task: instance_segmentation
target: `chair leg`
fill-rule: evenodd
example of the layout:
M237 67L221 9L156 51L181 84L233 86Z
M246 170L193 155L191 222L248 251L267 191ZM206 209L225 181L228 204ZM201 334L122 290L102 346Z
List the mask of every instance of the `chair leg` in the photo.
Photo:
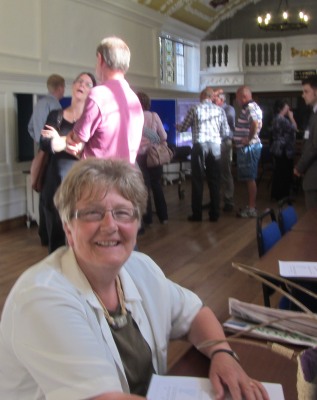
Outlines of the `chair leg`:
M265 307L271 307L270 302L270 295L271 291L269 287L267 285L263 284L262 285L262 286L264 302Z

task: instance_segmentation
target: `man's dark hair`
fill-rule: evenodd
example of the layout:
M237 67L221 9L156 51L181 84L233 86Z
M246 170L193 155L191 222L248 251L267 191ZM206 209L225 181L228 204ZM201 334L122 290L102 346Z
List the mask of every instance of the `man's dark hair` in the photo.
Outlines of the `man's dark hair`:
M317 75L312 75L302 80L302 85L310 85L312 88L317 89Z

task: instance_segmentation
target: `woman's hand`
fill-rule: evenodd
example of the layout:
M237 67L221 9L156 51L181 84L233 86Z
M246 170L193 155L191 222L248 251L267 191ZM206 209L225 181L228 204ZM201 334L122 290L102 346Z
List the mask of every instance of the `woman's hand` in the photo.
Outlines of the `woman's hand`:
M51 139L51 148L53 152L60 152L65 150L66 146L66 137L62 136L60 136L56 129L51 126L47 125L45 125L46 130L45 128L41 131L41 135L46 138Z
M74 156L79 158L84 147L84 143L80 142L77 138L73 131L71 131L66 137L66 152Z
M42 129L41 134L43 137L51 139L60 137L59 133L56 130L56 129L51 126L47 125L45 125L45 129Z
M294 175L297 177L301 177L303 175L297 170L296 166L293 170Z
M231 395L233 400L269 400L269 397L263 385L259 382L251 378L247 375L239 364L230 354L223 352L219 352L213 356L209 372L209 377L212 383L215 393L215 400L221 400L225 398L225 387L227 387Z

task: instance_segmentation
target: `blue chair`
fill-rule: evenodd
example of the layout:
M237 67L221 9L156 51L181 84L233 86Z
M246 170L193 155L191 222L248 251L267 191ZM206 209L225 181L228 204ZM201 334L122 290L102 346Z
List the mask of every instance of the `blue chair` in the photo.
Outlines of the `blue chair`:
M293 200L291 197L287 197L279 201L278 206L278 220L280 228L282 235L291 230L293 226L297 221L298 219L296 211L293 205ZM292 295L300 301L313 312L317 313L317 303L315 299L304 293L296 289L291 289L290 291ZM304 280L302 281L296 281L304 287L316 293L317 291L317 286L315 282L308 282ZM284 308L297 311L300 311L295 304L294 304L288 299L282 299L284 304L280 304L280 308Z
M280 228L277 221L274 209L269 208L265 210L265 211L258 215L256 228L257 236L258 252L260 257L264 255L281 237L281 233ZM270 216L270 222L264 225L264 220L268 219Z
M289 197L287 197L279 201L278 206L278 221L279 225L282 235L291 230L292 227L297 221L298 220L296 211L293 205L292 206L293 200Z
M261 257L280 240L281 236L282 237L280 229L276 219L275 211L273 209L269 208L257 216L256 224L256 228L258 251L260 257ZM264 303L265 307L270 307L270 297L274 292L274 290L268 286L264 284L262 284ZM275 285L279 285L279 281L271 280Z

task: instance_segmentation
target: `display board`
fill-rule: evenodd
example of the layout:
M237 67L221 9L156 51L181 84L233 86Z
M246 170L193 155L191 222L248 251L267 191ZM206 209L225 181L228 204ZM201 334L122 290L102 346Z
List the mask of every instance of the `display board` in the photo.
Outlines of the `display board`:
M176 121L176 100L172 99L152 99L151 102L151 111L156 112L159 116L167 133L168 137L167 142L176 145L176 125L175 127Z

